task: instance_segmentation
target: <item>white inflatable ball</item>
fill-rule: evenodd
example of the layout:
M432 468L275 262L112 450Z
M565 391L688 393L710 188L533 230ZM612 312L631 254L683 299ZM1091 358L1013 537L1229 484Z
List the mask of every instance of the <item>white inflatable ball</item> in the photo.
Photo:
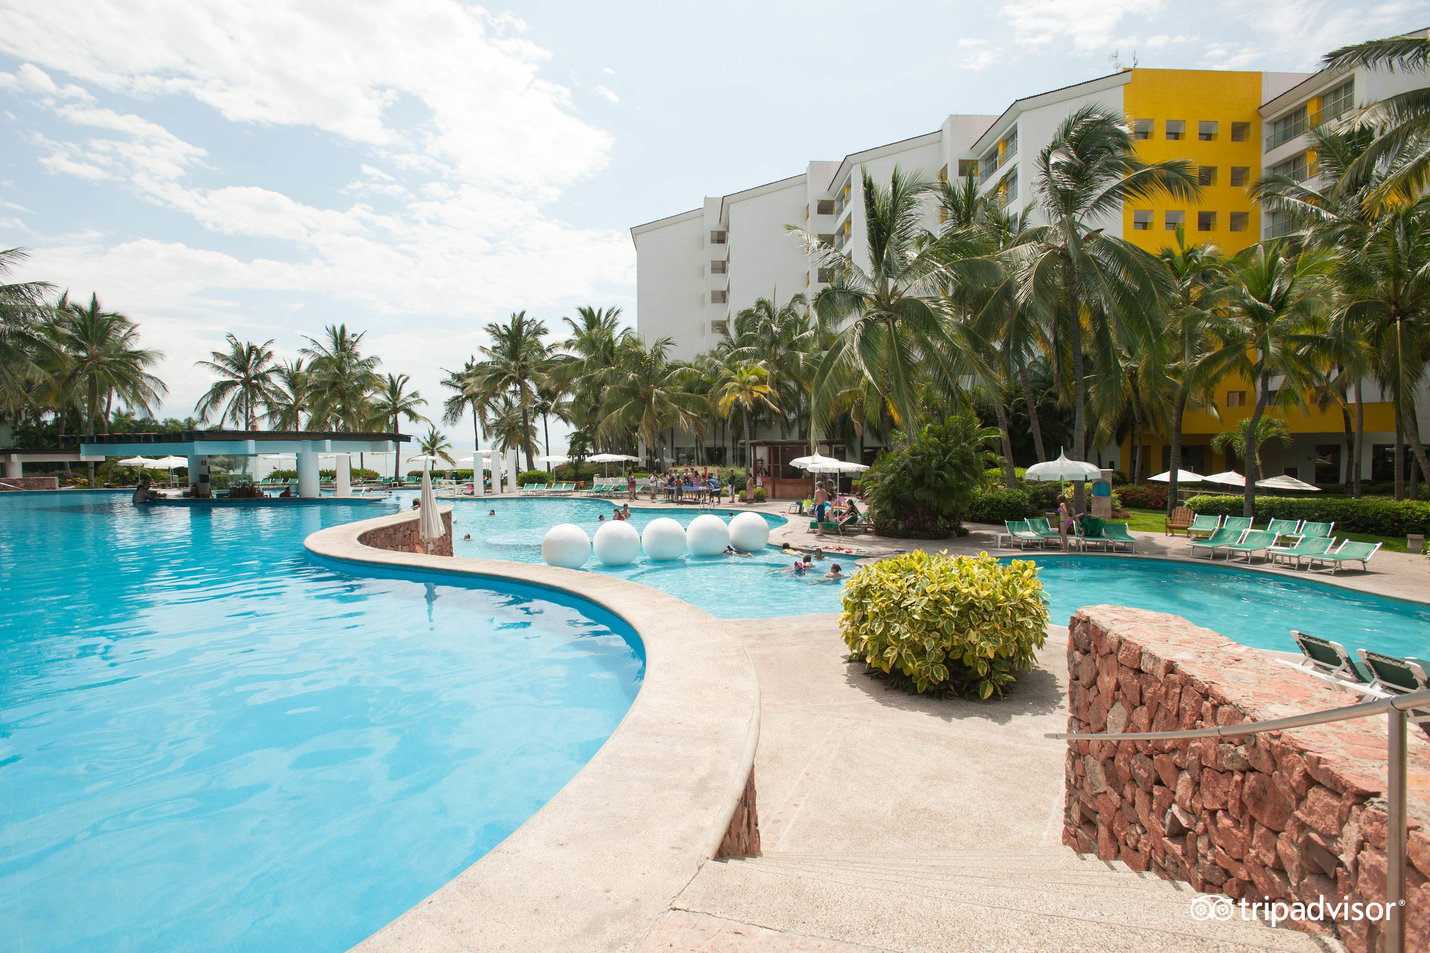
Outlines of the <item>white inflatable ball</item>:
M742 552L757 552L767 545L769 538L769 526L765 519L758 513L746 511L739 513L733 517L729 524L730 545Z
M544 536L542 543L542 558L547 564L572 569L580 568L590 554L591 542L585 531L575 524L564 523L551 527Z
M710 556L722 553L730 541L729 529L721 518L712 514L703 514L695 518L686 529L687 544L692 554L700 556Z
M660 517L648 523L642 534L642 546L647 557L652 560L669 560L678 558L683 555L686 545L686 532L679 522L669 517Z
M592 548L597 559L603 564L609 566L620 566L629 564L634 561L640 551L641 537L637 530L626 521L613 521L602 524L595 533Z

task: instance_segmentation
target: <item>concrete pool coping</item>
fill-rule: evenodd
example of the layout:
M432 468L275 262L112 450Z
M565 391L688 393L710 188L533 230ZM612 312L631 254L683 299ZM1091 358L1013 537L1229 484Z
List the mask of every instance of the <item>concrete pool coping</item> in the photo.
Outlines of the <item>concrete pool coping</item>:
M362 568L371 567L520 582L588 600L623 618L643 641L646 657L644 678L636 699L606 743L567 785L511 835L444 886L353 949L365 953L408 951L623 949L637 944L707 859L714 857L751 778L760 723L759 689L751 659L728 624L672 596L622 579L540 565L379 550L357 542L361 534L417 519L416 513L405 512L324 529L307 537L304 548L322 558Z

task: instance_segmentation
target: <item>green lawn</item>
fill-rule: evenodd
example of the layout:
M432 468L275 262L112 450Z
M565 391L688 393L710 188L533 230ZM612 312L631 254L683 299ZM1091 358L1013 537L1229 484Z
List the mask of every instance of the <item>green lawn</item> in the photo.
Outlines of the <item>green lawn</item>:
M1154 532L1163 533L1165 514L1160 510L1136 509L1127 509L1131 517L1126 521L1132 531ZM1379 542L1383 544L1382 549L1386 551L1406 552L1405 537L1385 537L1359 533L1343 533L1337 530L1334 535L1338 539L1349 539L1366 542Z

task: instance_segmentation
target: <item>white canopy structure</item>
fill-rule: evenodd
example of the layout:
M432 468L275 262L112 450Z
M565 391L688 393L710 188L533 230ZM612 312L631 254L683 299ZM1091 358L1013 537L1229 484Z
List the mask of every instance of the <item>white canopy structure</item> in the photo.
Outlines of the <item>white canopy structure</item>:
M1320 488L1289 475L1280 475L1255 482L1258 488L1297 491L1319 492Z
M1061 450L1059 456L1056 460L1039 463L1026 469L1025 479L1041 482L1054 481L1084 481L1098 479L1101 475L1101 469L1093 464L1084 462L1069 460Z
M1228 486L1239 487L1245 487L1245 476L1235 471L1223 471L1223 472L1207 476L1202 478L1207 482Z
M1204 481L1206 478L1192 471L1179 469L1176 472L1176 479L1179 484L1186 483L1195 483ZM1170 483L1172 474L1171 470L1149 477L1149 481L1158 482Z

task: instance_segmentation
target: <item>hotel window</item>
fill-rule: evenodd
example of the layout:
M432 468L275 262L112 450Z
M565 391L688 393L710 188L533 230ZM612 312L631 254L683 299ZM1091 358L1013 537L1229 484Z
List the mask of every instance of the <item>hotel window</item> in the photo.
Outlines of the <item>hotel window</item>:
M1217 185L1217 166L1200 166L1198 170L1198 179L1199 185L1204 187Z
M818 268L817 279L820 283L828 284L834 282L834 268L830 267Z
M1200 121L1198 124L1198 137L1199 141L1212 141L1216 140L1219 129L1219 123L1216 121Z
M1177 141L1183 139L1185 132L1185 121L1181 120L1168 120L1165 124L1165 139L1171 141Z
M1246 398L1246 391L1243 390L1227 391L1226 406L1229 408L1245 406Z
M1229 230L1233 232L1243 232L1247 230L1249 221L1249 213L1245 212L1231 212L1229 215Z
M1199 232L1206 232L1215 230L1217 213L1214 211L1199 211L1197 225Z
M1353 107L1354 95L1354 78L1323 95L1318 118L1319 123L1338 118Z
M819 234L818 239L820 243L830 245L832 246L835 242L835 234L831 233L827 233L825 234Z
M728 262L721 260L711 260L710 265L710 274L721 275L727 274Z
M1291 180L1298 182L1304 181L1308 176L1308 169L1307 154L1303 152L1282 163L1275 166L1270 170L1274 175L1288 176Z
M1244 142L1250 140L1251 126L1251 122L1232 122L1230 138L1232 142Z
M710 233L710 244L727 244L727 232L724 230L712 230Z
M728 335L728 320L716 320L711 322L711 332L714 334Z
M712 290L710 293L710 301L714 304L723 304L727 303L727 290Z
M830 215L834 214L835 208L835 204L833 199L822 199L817 202L816 213L819 215Z
M1185 220L1185 211L1178 210L1165 212L1165 230L1170 231L1174 231L1178 228L1184 226Z
M1244 187L1248 185L1250 174L1250 168L1233 166L1230 172L1230 184L1234 187Z
M1150 230L1153 219L1153 214L1152 210L1134 210L1133 215L1133 226L1134 230Z
M1307 111L1304 105L1273 121L1271 125L1271 133L1267 138L1266 149L1270 150L1304 133L1307 126Z
M1153 132L1154 121L1150 119L1139 119L1134 121L1133 128L1133 135L1135 140L1147 140L1151 139Z
M1008 135L1003 144L1003 154L1008 155L1016 154L1018 147L1018 139L1017 130L1015 127Z
M965 179L971 175L977 175L978 171L978 161L974 159L963 159L958 161L958 176L960 180Z

